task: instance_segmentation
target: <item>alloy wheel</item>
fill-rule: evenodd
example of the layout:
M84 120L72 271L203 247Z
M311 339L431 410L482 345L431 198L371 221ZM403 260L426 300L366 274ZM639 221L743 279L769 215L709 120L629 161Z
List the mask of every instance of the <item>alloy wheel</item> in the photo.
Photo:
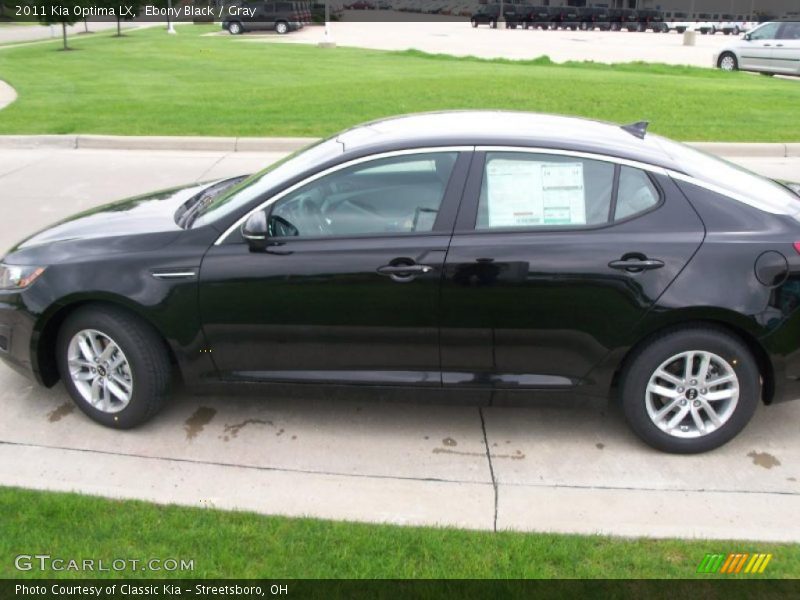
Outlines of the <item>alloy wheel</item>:
M111 414L119 412L126 408L130 402L133 390L133 380L130 365L124 353L117 343L107 335L94 329L86 329L78 332L71 338L68 348L67 362L71 379L75 387L86 402L99 411Z
M739 399L739 380L731 364L722 357L708 351L687 351L673 356L662 363L651 376L647 385L645 402L648 415L653 423L660 429L671 436L681 438L695 438L705 436L722 428L734 413Z

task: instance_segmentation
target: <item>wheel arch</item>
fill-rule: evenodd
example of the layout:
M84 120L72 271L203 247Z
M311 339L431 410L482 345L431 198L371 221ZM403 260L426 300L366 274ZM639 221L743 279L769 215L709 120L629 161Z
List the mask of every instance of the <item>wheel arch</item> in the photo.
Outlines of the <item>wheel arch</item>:
M173 349L159 328L141 307L124 297L111 294L104 295L88 297L81 295L66 298L53 305L38 319L31 341L30 353L32 366L38 380L46 387L52 387L60 380L56 356L56 342L58 333L66 319L77 310L91 305L111 307L124 310L133 315L148 326L162 340L174 369L179 365Z
M743 318L739 315L728 316L724 315L712 317L697 317L665 323L651 330L625 352L614 373L612 380L612 385L616 385L619 381L623 372L640 350L648 344L655 338L670 332L691 329L714 329L736 337L750 350L756 362L762 381L762 400L766 405L771 403L775 393L775 370L767 352L755 335L742 324L736 321Z

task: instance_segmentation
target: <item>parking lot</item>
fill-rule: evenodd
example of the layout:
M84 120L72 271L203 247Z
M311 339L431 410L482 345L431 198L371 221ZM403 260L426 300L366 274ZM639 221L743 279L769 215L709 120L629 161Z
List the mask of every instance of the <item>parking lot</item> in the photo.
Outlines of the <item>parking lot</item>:
M157 418L139 429L122 433L97 426L73 407L62 385L47 391L0 365L0 484L81 492L169 503L365 521L565 532L800 541L800 402L759 408L751 424L734 441L716 452L698 456L669 456L647 448L628 431L615 405L575 398L520 407L479 407L458 404L467 398L454 394L431 404L346 392L284 396L191 396L182 390ZM277 153L79 150L39 149L0 149L0 190L4 213L15 216L0 223L0 246L7 248L28 233L75 212L114 199L172 185L250 172L282 156ZM800 158L736 159L771 176L796 177Z
M418 22L339 22L330 24L337 45L388 50L415 49L430 53L438 53L485 58L531 59L546 55L556 62L592 60L603 63L615 63L639 61L711 67L714 52L734 38L720 34L713 35L696 35L696 46L683 46L683 35L675 33L593 31L504 29L502 22L496 30L483 26L473 29L466 18L462 21L434 21L428 16ZM253 33L233 38L238 42L260 42L316 44L324 40L323 27L310 26L285 36L280 36L270 32ZM229 35L226 31L213 35Z

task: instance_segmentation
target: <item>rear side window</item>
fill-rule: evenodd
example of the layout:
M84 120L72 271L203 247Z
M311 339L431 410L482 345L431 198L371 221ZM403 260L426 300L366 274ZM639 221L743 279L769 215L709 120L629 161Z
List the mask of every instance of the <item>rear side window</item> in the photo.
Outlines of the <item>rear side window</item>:
M659 194L648 175L643 171L632 167L622 166L620 170L617 200L615 210L615 220L623 219L645 211L657 205L659 201Z
M488 229L514 227L582 226L603 224L609 221L614 175L614 164L607 162L562 156L526 153L503 153L491 152L487 154L480 198L476 229Z
M579 227L603 225L643 213L658 205L660 198L659 192L647 173L634 167L620 166L616 200L614 196L616 164L604 161L564 156L530 153L488 152L486 159L475 229Z

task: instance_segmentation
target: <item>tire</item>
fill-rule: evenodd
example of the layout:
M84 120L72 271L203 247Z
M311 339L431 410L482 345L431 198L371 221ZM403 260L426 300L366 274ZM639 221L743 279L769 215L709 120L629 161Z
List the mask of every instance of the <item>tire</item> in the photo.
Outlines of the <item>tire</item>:
M677 27L675 29L678 34L682 34L685 33L686 29L685 27Z
M724 330L711 327L698 327L671 331L657 336L634 354L627 363L622 375L621 395L624 414L632 430L646 443L661 451L684 454L705 452L721 446L731 440L747 425L756 409L760 396L760 373L756 362L746 345L738 338ZM689 377L683 377L690 356L692 367ZM723 383L707 386L705 382L726 379ZM706 406L717 416L717 423L713 422ZM664 396L652 390L664 390ZM707 376L701 376L705 365Z
M161 409L168 398L171 372L169 358L165 344L151 327L126 310L106 305L90 305L79 309L67 317L59 331L56 344L58 369L65 386L76 405L93 420L111 428L129 429L147 421ZM100 352L100 362L90 359L94 349L112 351L112 344L117 348L105 360ZM93 395L97 384L97 396Z
M774 77L775 75L775 73L767 72L761 72L759 73L763 76L770 77Z
M738 70L738 61L734 53L728 52L724 52L719 57L717 65L721 70L730 72Z
M580 25L580 29L583 31L587 31L589 28L587 23L585 22L581 22Z
M283 21L278 21L275 25L275 30L277 34L282 35L283 35L289 32L289 27L287 23Z
M231 35L239 35L243 33L243 29L240 23L236 22L231 22L228 26L228 30Z
M471 20L471 25L473 28L477 28L478 24L476 20L474 19Z

